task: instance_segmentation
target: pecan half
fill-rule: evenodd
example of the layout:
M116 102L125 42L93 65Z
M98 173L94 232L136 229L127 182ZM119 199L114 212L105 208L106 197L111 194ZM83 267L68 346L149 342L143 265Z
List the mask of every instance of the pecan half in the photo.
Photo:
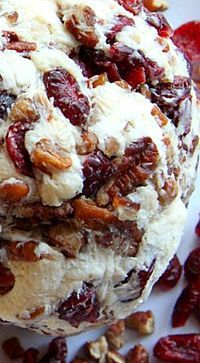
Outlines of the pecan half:
M95 29L96 17L94 12L91 7L80 4L76 4L78 5L75 5L71 8L72 14L69 19L66 20L65 25L68 30L72 33L76 40L81 42L84 46L89 47L95 47L98 42L98 38L96 34L95 33Z
M0 200L2 200L9 203L10 204L18 203L24 198L28 195L29 191L29 187L26 183L21 180L12 181L8 180L5 180L4 182L0 184Z
M126 327L133 329L134 329L138 332L143 335L149 335L153 333L154 331L155 325L155 321L153 313L151 311L148 311L144 312L136 312L132 314L127 318L125 319L125 323Z
M31 154L31 160L34 166L39 169L46 173L51 173L57 171L62 171L72 166L72 161L70 157L68 155L67 151L65 150L57 144L53 144L50 140L44 138L37 142L34 149Z

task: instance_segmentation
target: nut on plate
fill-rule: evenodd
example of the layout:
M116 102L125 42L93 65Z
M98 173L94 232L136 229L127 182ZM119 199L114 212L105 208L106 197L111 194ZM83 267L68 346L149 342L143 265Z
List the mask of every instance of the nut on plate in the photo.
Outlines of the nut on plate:
M132 349L130 349L126 358L127 363L148 363L149 361L149 355L145 347L140 344L138 344Z
M106 361L108 363L125 363L126 361L124 356L117 351L115 350L109 350L107 354Z
M155 328L155 321L153 313L151 311L141 312L135 312L125 319L125 324L127 328L133 329L137 331L139 333L143 335L149 335L153 333Z
M120 349L124 344L124 338L123 338L125 330L125 322L124 320L120 320L115 323L112 324L108 329L106 333L106 338L109 346L110 346L115 349Z
M98 340L94 341L87 342L85 345L85 351L88 357L97 361L100 363L104 363L106 362L106 358L108 351L108 344L106 339L105 336L101 336Z
M166 0L144 0L144 5L148 10L153 11L163 11L168 9L169 7L168 1Z

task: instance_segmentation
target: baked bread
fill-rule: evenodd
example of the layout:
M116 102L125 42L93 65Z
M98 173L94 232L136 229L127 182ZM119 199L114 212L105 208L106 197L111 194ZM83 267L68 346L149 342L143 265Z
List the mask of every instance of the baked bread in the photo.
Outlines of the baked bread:
M69 335L127 316L147 298L153 286L175 253L180 242L187 214L186 205L194 183L198 158L199 128L199 107L190 76L190 67L183 55L173 44L170 38L172 30L163 15L149 12L141 6L141 1L108 0L0 0L1 53L0 62L1 89L0 94L0 213L1 217L0 282L0 318L2 323L9 323L34 330L40 333L55 335Z

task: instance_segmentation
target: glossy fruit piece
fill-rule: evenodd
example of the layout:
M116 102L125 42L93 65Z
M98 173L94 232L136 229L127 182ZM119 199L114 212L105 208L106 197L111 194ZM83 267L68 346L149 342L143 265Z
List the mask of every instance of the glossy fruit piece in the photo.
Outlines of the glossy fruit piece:
M89 155L87 159L85 161L83 165L84 184L83 193L85 195L88 197L94 196L103 184L107 179L107 178L112 176L115 172L115 168L110 159L105 156L100 150Z
M147 23L152 26L158 31L158 35L164 38L167 38L172 36L173 35L173 31L171 27L166 19L161 13L147 12L146 19Z
M140 0L117 0L119 4L123 6L127 11L129 11L135 15L137 15L140 11L142 7L142 2L144 1Z
M17 359L22 358L24 354L24 350L20 343L19 339L16 337L12 337L2 342L2 348L6 355L11 359Z
M78 327L81 322L89 322L93 323L97 321L99 316L99 310L100 306L96 296L95 287L90 283L84 282L81 291L77 292L73 292L69 298L61 303L57 310L58 315L59 313L59 318L68 321L73 327Z
M176 29L172 38L173 42L183 51L190 61L200 61L200 21L191 21L181 26L177 29Z
M67 347L66 338L62 337L55 337L50 343L48 348L48 352L43 356L39 362L40 363L66 363L67 361L68 348Z
M162 338L158 341L154 347L154 356L160 360L167 362L178 363L200 363L200 334L183 334L181 335L170 335Z
M177 256L175 255L171 261L170 261L168 266L165 272L164 273L160 278L156 284L156 286L162 289L167 290L173 288L178 282L180 278L182 271L182 267L179 260Z
M129 17L122 15L120 15L116 17L116 22L109 32L107 34L107 43L112 44L115 42L115 38L117 34L118 33L126 26L131 25L135 24L134 23L133 19L127 18Z
M26 122L19 122L21 121L12 124L9 128L5 139L7 151L17 170L21 173L27 176L33 176L32 168L29 154L25 147L24 140L26 132L32 129L32 125L30 123Z
M137 66L139 67L132 68L126 77L126 81L130 84L133 89L137 89L138 86L144 84L146 82L146 78L145 71L144 67L143 67Z
M80 126L86 122L90 109L89 102L86 96L81 92L78 84L74 77L70 74L63 68L57 68L44 73L43 79L46 89L48 98L54 98L54 106L59 108L67 119L68 118L73 125Z
M185 275L189 282L191 282L191 283L195 281L195 279L199 278L200 280L200 248L197 248L191 252L185 262L184 267Z
M184 326L190 316L200 304L200 279L198 279L184 288L184 289L180 295L174 307L173 313L172 316L172 326L175 328Z

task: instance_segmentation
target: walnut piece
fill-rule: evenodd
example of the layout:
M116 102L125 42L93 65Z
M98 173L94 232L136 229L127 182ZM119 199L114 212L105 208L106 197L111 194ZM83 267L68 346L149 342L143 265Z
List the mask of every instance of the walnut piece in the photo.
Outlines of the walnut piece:
M116 349L120 349L124 344L124 338L123 338L125 330L125 324L124 320L120 320L115 323L112 324L108 329L106 333L106 337L108 344L112 348Z
M149 361L149 355L146 349L140 344L139 344L134 347L134 348L129 350L126 361L128 362L126 363L148 363Z
M85 351L88 357L97 361L100 363L104 363L106 362L106 358L108 351L108 344L106 339L105 336L101 336L98 340L94 341L87 342L85 346Z
M125 357L118 352L114 350L109 350L107 354L107 357L106 362L109 363L124 363L126 362Z
M166 0L144 0L144 5L148 10L153 11L163 11L168 9L169 7L168 1Z
M144 312L140 311L141 312L135 312L125 319L125 324L127 328L130 328L135 330L139 333L143 335L149 335L153 333L154 332L155 324L155 320L152 311L148 311Z

